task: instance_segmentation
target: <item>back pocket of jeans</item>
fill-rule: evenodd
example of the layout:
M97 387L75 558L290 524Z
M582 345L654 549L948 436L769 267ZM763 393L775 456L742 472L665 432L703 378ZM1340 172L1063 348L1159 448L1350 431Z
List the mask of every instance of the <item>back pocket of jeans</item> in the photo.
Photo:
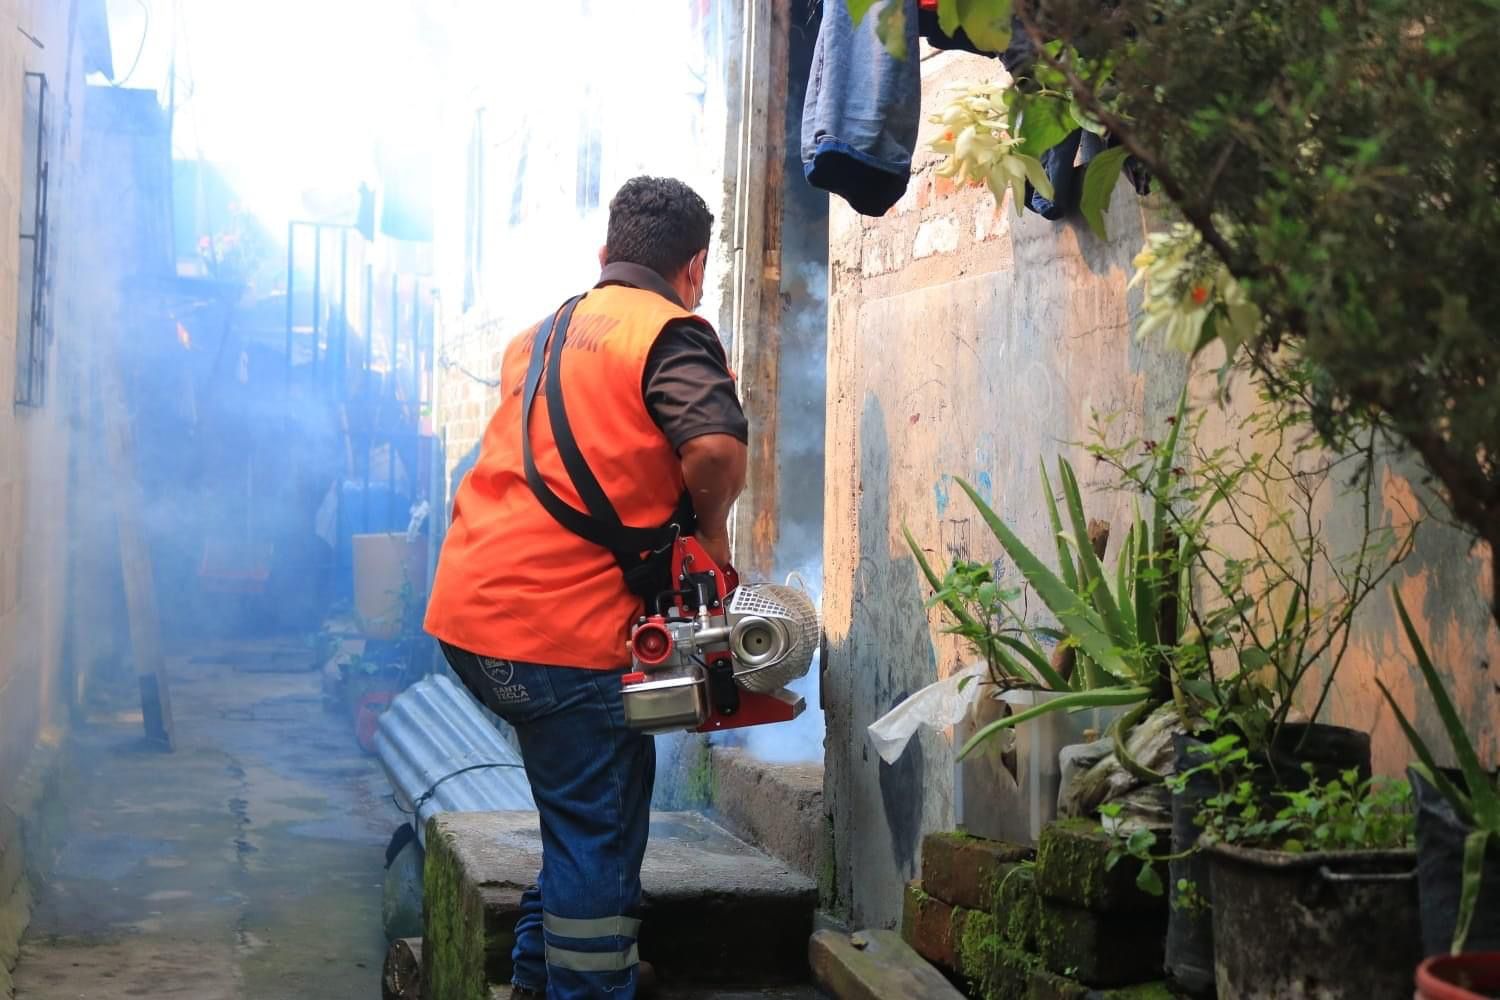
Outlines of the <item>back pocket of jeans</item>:
M533 664L483 657L478 657L487 706L504 720L513 725L529 722L552 711L558 702L551 682L551 668Z

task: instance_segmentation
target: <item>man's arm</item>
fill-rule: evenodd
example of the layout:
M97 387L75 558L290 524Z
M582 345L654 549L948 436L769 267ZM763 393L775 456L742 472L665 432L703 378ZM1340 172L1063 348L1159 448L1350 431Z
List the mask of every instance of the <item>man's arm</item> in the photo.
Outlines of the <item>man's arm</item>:
M733 504L745 487L746 482L748 449L745 444L732 435L710 434L691 439L682 446L680 453L685 482L692 497L698 520L697 538L712 559L722 567L730 563L728 520Z
M748 424L715 334L705 327L686 322L669 326L659 338L650 355L643 378L643 395L649 411L678 455L699 522L698 538L712 558L724 566L729 560L728 523L729 511L746 484Z

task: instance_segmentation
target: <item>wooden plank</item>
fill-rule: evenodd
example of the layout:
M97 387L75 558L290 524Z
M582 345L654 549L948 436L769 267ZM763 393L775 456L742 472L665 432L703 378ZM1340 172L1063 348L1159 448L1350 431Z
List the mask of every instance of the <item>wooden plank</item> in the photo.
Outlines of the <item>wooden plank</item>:
M790 46L790 0L769 0L769 4L756 4L757 24L753 36L764 51L765 72L744 94L743 120L754 124L755 135L741 150L752 162L740 164L740 173L754 184L739 194L754 224L746 224L741 250L734 352L743 401L751 428L747 490L736 507L733 536L737 566L754 578L773 574L779 529L779 435L781 312L780 293Z
M159 626L150 553L140 533L141 492L138 484L133 443L117 367L107 360L101 366L104 426L112 481L109 492L114 498L115 516L134 665L139 684L146 739L171 751L175 745L175 734L166 669L160 643Z
M848 935L832 930L823 930L814 934L810 942L809 953L815 980L827 993L842 1000L903 1000L920 997L926 1000L962 1000L962 996L939 971L920 956L892 930L865 930Z

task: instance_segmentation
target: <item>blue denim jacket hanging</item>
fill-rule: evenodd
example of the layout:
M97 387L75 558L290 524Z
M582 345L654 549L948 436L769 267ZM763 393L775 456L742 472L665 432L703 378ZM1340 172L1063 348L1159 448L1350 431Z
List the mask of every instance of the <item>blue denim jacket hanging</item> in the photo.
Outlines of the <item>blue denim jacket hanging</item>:
M909 182L921 108L917 1L900 0L905 10L906 60L891 57L875 33L878 10L871 10L858 26L853 25L844 0L827 0L815 47L802 121L801 152L805 176L813 186L838 195L863 216L882 216L904 195Z

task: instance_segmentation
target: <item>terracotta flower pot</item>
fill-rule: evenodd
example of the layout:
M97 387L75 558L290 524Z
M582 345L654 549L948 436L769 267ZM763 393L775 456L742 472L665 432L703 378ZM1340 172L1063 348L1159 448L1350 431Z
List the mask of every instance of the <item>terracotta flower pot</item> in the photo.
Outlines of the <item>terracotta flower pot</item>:
M389 691L374 691L364 695L359 699L356 709L356 738L361 749L370 754L375 753L374 741L380 717L395 698L397 692Z
M1500 952L1480 952L1451 956L1437 956L1424 960L1416 972L1417 1000L1489 1000L1500 995Z

